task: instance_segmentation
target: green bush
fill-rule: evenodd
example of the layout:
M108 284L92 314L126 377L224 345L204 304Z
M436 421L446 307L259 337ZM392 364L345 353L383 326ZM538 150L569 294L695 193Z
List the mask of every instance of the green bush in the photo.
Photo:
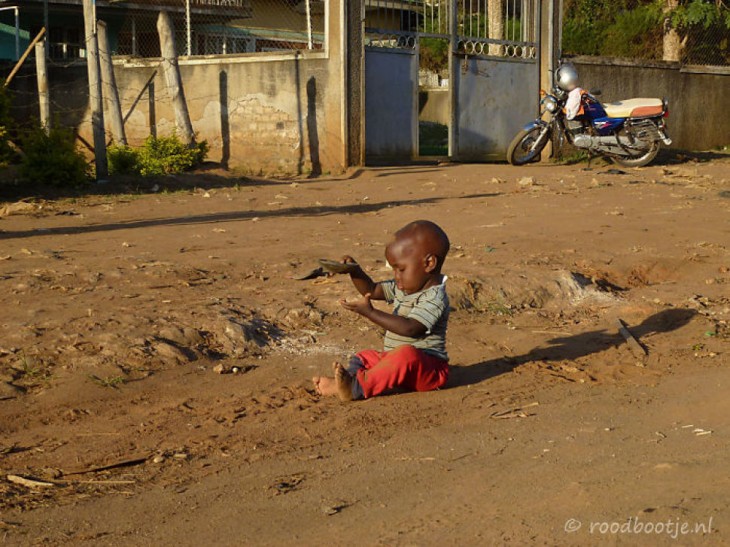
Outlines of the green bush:
M47 132L39 126L27 133L23 139L23 150L25 154L21 162L20 173L22 178L30 182L60 187L65 186L79 186L89 181L89 167L86 160L76 147L74 132L64 128L52 128Z
M157 137L151 136L146 139L143 146L137 149L126 146L113 146L109 148L108 153L110 172L114 174L138 174L144 176L157 176L169 174L176 174L193 168L200 164L206 158L209 148L206 140L191 147L184 144L175 134L168 137Z
M9 140L14 130L15 124L11 115L12 107L12 97L9 90L3 85L0 85L0 166L7 166L8 164L17 160L17 156L10 144Z
M107 148L108 165L110 174L132 175L139 174L140 169L139 164L139 153L134 149L126 145L113 145Z

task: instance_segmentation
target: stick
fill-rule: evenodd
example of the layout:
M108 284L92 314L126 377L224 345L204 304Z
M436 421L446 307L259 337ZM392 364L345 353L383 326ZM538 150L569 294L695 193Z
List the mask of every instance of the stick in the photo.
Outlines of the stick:
M118 484L135 484L136 481L130 480L84 480L82 481L72 481L72 484L92 484L90 485L99 484L111 485Z
M68 472L63 473L63 476L82 474L107 470L120 467L127 467L141 464L147 461L147 456L142 457L138 457L131 459L122 460L114 463L100 466L97 466L85 469Z
M13 69L3 84L6 88L17 73L26 59L30 53L34 48L36 43L42 38L46 31L45 27L43 27L38 34L30 44L24 53L18 61Z
M647 351L630 332L623 321L619 318L617 321L619 332L624 338L628 344L630 349L634 353L636 357L641 358L645 357L647 355Z
M500 418L523 417L527 417L530 415L523 413L523 409L539 405L539 402L534 402L523 406L510 409L502 411L498 411L490 415L491 418Z
M54 483L29 479L20 476L14 475L7 475L7 480L13 483L28 487L29 488L34 488L54 486Z

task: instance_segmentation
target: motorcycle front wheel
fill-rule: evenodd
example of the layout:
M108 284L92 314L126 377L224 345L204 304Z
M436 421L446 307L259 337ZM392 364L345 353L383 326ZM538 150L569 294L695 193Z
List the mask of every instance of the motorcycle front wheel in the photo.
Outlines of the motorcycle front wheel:
M534 161L538 161L540 154L548 141L547 127L543 126L537 126L527 130L523 129L518 133L512 141L508 149L507 156L507 160L511 165L520 166Z
M614 156L611 158L613 162L624 167L642 167L650 163L657 156L660 146L660 142L656 141L649 146L650 147L638 155L632 156Z

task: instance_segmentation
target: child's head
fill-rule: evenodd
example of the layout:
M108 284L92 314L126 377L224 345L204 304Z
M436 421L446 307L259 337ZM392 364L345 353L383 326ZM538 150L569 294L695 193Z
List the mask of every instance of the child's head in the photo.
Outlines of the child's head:
M411 294L439 283L440 279L441 269L450 246L449 240L446 234L439 226L432 222L423 220L419 220L408 224L396 232L393 239L386 248L385 254L389 264L393 267L397 286L407 294Z

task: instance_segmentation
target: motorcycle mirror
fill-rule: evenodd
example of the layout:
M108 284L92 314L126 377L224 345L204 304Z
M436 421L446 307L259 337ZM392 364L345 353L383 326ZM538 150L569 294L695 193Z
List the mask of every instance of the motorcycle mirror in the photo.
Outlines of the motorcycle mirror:
M594 90L590 90L590 94L596 96L600 96L602 93L601 89L596 89Z

